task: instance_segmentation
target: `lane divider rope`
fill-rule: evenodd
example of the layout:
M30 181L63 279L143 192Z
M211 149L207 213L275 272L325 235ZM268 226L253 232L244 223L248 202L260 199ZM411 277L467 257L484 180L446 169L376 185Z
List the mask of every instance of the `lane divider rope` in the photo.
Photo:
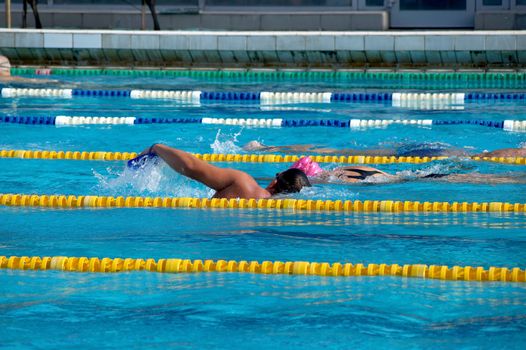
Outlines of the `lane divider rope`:
M84 196L66 195L9 194L0 194L0 205L15 207L81 208L190 208L199 209L212 208L235 209L251 209L280 210L287 209L304 211L351 212L387 212L391 213L406 212L466 213L526 213L526 203L488 202L427 202L413 201L375 200L316 200L294 199L244 199L206 198L146 197L120 196L116 197L91 195Z
M23 270L54 270L72 272L113 273L136 271L142 271L164 273L243 273L285 275L301 275L341 277L376 276L393 276L402 277L461 281L526 282L526 271L517 267L512 268L500 267L490 267L486 270L482 267L460 266L449 267L444 265L407 264L403 265L393 264L364 264L293 261L247 261L199 259L194 260L171 258L165 259L101 258L55 256L51 257L27 256L0 256L0 269Z
M171 90L98 90L76 89L53 89L17 88L3 87L0 94L5 98L20 97L60 97L64 98L81 97L123 97L135 99L171 99L194 103L202 101L257 101L263 104L290 103L320 103L343 102L389 102L396 107L417 107L421 105L423 109L438 108L442 105L462 105L465 101L476 100L522 100L526 99L526 93L504 93L493 92L481 93L477 92L469 93L438 93L384 92L271 92L264 91L258 92L233 92L217 91L213 92L201 91Z
M31 74L44 75L88 76L99 75L113 76L160 77L185 77L211 79L233 79L247 81L254 81L275 79L314 80L368 80L408 82L437 82L451 84L457 83L464 85L468 83L501 86L523 86L526 81L526 73L522 72L416 72L382 71L317 70L257 69L234 69L201 69L197 70L179 69L109 69L91 68L87 69L79 68L47 68L11 67L11 75L27 75Z
M476 125L502 129L506 131L526 131L526 121L512 120L497 121L487 120L458 120L454 119L448 120L414 119L359 119L341 120L319 119L293 119L271 118L189 118L167 117L132 117L74 116L57 115L59 116L0 116L0 123L8 123L32 125L127 125L150 124L191 124L230 125L268 127L327 127L350 128L354 129L372 127L385 127L391 125L415 125L419 126L448 125Z
M103 161L123 161L135 158L138 154L134 152L76 151L21 150L6 150L2 149L0 152L0 158L38 159L55 160L80 160ZM342 156L320 155L309 155L310 158L319 163L369 164L384 164L407 163L417 164L440 160L449 159L445 156L429 157L407 156L370 156L360 155ZM300 159L303 155L254 154L201 154L196 153L191 154L199 159L211 162L252 163L273 163L294 162ZM486 161L505 164L526 165L526 157L469 157L469 159L476 161Z

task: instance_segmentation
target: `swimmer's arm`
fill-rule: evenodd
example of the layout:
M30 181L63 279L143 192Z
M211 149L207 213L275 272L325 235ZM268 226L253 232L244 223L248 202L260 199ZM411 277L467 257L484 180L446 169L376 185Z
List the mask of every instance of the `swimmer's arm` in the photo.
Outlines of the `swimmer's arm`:
M316 145L308 144L303 144L305 145L299 144L295 144L297 145L279 146L274 146L279 149L277 149L277 150L285 152L311 152L314 146Z
M500 149L489 152L485 152L478 154L473 155L473 157L526 157L526 148L503 148L505 149Z
M392 156L396 154L395 150L389 149L365 149L361 150L351 149L346 149L324 148L312 148L308 150L314 154L342 155L361 155L384 156Z
M13 82L14 83L24 83L43 84L58 83L59 81L58 80L44 79L27 78L15 76L1 76L0 78L0 82L7 83Z
M443 178L435 179L437 180L441 180L452 183L460 183L483 184L522 184L526 183L526 177L522 174L516 174L515 176L496 174L494 174L468 173L470 174L452 174L447 176Z
M290 152L294 153L295 152L308 152L313 150L313 147L317 146L310 144L301 145L303 144L274 146L261 144L257 141L252 141L243 146L244 151L249 151L272 152L281 152L285 153Z
M241 177L246 173L237 170L217 167L197 158L189 153L161 144L155 144L148 150L162 158L173 170L183 175L200 182L217 191L222 190L232 185Z

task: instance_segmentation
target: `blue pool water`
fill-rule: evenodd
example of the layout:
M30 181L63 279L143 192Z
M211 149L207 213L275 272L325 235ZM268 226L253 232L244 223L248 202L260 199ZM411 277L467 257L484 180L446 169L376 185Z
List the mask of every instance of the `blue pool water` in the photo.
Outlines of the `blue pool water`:
M326 349L369 348L521 348L526 338L526 288L523 284L462 282L384 277L334 278L240 274L162 274L142 272L103 274L0 270L0 348L168 348ZM336 213L248 210L134 209L93 209L71 210L0 207L0 255L162 258L305 261L522 267L526 266L526 222L524 214L438 214ZM340 128L263 128L194 124L60 127L0 124L0 149L139 151L158 141L195 153L244 153L242 146L253 139L269 145L314 144L323 147L358 150L437 145L471 153L525 145L526 134L470 125L421 127L397 125L359 130ZM252 103L203 103L191 105L165 100L140 100L97 98L52 99L48 98L0 98L1 115L100 115L104 116L341 119L362 118L526 120L524 101L467 102L462 110L423 111L373 103L302 104L263 106ZM77 194L210 197L213 192L172 172L166 165L151 166L138 173L126 170L123 162L1 159L0 193ZM526 167L453 159L430 163L380 165L381 170L405 175L406 182L374 184L318 184L292 197L322 199L377 199L447 201L492 201L525 202L526 184L475 184L414 180L416 172L493 173L525 179ZM253 83L236 81L102 77L61 77L57 87L170 89L260 91L346 91L355 90L394 91L388 84L369 86L360 83L274 81ZM250 172L262 186L289 164L222 164ZM328 170L339 164L321 164ZM417 91L417 85L406 88Z

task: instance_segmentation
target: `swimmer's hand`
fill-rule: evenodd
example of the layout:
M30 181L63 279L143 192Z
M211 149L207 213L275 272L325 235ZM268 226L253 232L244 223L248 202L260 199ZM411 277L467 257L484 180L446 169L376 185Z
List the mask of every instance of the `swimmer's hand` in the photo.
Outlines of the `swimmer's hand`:
M153 164L157 164L159 160L159 158L157 154L155 152L153 147L157 144L153 144L153 145L143 151L136 157L128 161L127 164L128 168L136 170L139 169L143 168L150 160L153 160Z

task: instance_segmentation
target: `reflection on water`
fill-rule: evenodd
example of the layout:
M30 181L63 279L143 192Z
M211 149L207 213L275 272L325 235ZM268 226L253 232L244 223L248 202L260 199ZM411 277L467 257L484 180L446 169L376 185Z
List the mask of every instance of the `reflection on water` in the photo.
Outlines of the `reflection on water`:
M490 229L519 229L526 228L526 221L517 218L517 214L497 213L450 213L446 214L434 213L343 213L309 212L285 210L267 211L255 211L242 212L223 208L225 217L241 219L247 225L255 227L262 226L290 227L305 226L326 226L331 227L356 225L361 226L373 225L398 226L440 227L445 226L461 225L465 227L470 227Z
M231 348L232 344L258 349L263 341L266 348L305 348L305 339L311 348L325 348L328 343L335 349L348 349L350 344L357 347L365 342L373 348L407 348L407 339L417 339L420 345L432 348L443 342L483 347L487 335L492 337L492 347L509 348L510 340L522 342L526 325L522 304L526 303L525 285L509 283L458 282L389 277L361 277L339 278L311 276L285 276L224 273L164 274L141 272L114 274L90 274L49 271L0 271L0 297L3 319L9 326L0 328L0 336L5 346L18 345L19 337L26 336L27 342L36 345L71 343L81 338L83 346L94 347L149 346L188 343L195 347ZM498 305L493 304L498 300L503 301Z
M488 283L384 277L360 277L342 278L221 273L167 274L141 272L106 274L0 270L0 340L4 348L188 348L291 349L408 348L408 339L415 348L518 348L526 342L526 285L517 283ZM26 255L212 259L398 263L525 267L526 221L523 214L451 213L333 213L284 210L174 209L88 209L76 210L0 207L0 255ZM254 139L269 145L313 144L328 148L360 150L382 148L422 151L417 148L456 148L472 153L491 148L516 147L524 143L524 135L474 125L417 127L397 125L359 130L340 128L268 128L190 124L170 124L55 127L2 124L0 129L2 149L139 151L155 142L163 142L191 152L240 153L242 145ZM87 97L68 100L44 98L0 99L0 111L7 115L85 115L90 111L106 116L211 118L366 119L449 119L522 120L525 116L524 101L473 101L456 111L411 111L372 103L344 103L267 106L252 102L212 101L196 104L167 99L137 100ZM148 164L137 173L118 163L2 159L2 192L55 193L193 197L211 197L212 191L173 172L167 165ZM402 176L406 183L346 186L341 184L317 185L297 195L307 199L368 199L452 201L523 201L523 186L428 183L410 180L429 174L462 173L499 173L523 171L516 166L453 159L434 163L379 165L379 169ZM203 78L118 78L76 76L60 78L67 84L74 81L84 88L118 88L253 91L348 91L352 88L398 87L434 88L480 86L481 82L403 82L329 79L252 80ZM224 164L252 173L262 184L291 164ZM326 170L341 164L323 164Z

